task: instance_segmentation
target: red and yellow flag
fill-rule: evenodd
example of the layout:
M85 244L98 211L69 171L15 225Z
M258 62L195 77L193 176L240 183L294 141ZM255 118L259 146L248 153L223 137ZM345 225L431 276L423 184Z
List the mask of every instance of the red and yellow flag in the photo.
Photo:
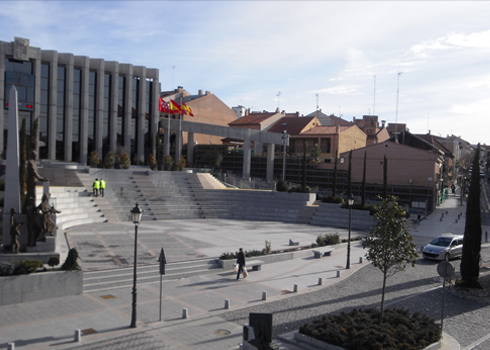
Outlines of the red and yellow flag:
M182 108L182 114L184 115L188 115L192 117L194 116L192 112L192 111L189 106L186 105L184 101L182 101L181 110Z
M179 105L175 101L171 99L170 102L170 106L169 111L170 109L170 114L176 114L181 113L181 109Z
M159 98L159 111L166 113L170 113L169 104L160 97Z

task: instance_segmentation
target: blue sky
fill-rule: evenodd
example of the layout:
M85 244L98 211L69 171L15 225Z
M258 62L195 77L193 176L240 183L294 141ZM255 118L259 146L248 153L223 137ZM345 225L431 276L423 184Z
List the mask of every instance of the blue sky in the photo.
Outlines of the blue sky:
M490 20L490 1L408 1L161 1L0 1L0 40L13 41L15 36L29 38L31 46L159 69L162 91L182 86L193 95L200 89L214 93L230 107L240 105L256 110L283 110L308 114L316 109L317 102L324 113L340 115L347 120L371 113L388 122L406 123L412 133L455 134L472 143L490 143ZM399 86L397 115L397 81Z

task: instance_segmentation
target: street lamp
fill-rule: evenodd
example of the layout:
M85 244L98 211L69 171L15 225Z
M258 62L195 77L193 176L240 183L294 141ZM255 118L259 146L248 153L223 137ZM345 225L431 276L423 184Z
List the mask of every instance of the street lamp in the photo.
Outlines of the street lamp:
M347 256L347 260L346 269L350 269L350 260L351 240L351 233L352 213L352 207L354 203L354 199L352 195L351 194L348 198L349 214L349 224L348 239Z
M137 316L136 317L137 291L136 287L137 283L137 240L138 226L141 220L142 216L142 211L137 202L135 206L131 211L131 217L132 221L135 225L135 232L134 255L134 264L133 279L132 302L132 308L131 323L130 328L137 328L136 322Z

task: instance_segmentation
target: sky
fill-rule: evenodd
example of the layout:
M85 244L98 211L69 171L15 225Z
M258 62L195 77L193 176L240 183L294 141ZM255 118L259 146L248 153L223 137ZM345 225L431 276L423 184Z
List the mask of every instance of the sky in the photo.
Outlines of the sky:
M319 108L326 114L334 114L350 121L371 114L388 123L405 123L412 133L429 133L443 137L453 134L471 143L490 144L490 2L484 1L187 1L0 1L0 41L13 41L15 37L28 38L33 47L159 69L162 92L181 86L193 95L199 90L210 91L230 107L241 105L254 111L273 111L278 109L307 115Z

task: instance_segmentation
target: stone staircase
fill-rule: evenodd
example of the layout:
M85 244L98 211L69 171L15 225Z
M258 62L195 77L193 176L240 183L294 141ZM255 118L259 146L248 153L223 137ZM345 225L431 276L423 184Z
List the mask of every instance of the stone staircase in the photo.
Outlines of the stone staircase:
M348 228L349 224L349 209L342 209L339 204L331 203L320 203L319 207L315 211L309 222L310 225L335 227L344 228ZM363 210L352 210L352 229L355 230L368 231L373 223L373 217L371 216L369 211Z
M83 293L114 289L118 288L129 287L133 285L133 266L128 268L112 269L108 270L90 271L84 272L83 277ZM221 267L216 258L170 263L166 265L165 274L162 279L167 280L182 278L217 272ZM140 286L145 284L156 283L160 281L159 264L137 266L137 284Z

